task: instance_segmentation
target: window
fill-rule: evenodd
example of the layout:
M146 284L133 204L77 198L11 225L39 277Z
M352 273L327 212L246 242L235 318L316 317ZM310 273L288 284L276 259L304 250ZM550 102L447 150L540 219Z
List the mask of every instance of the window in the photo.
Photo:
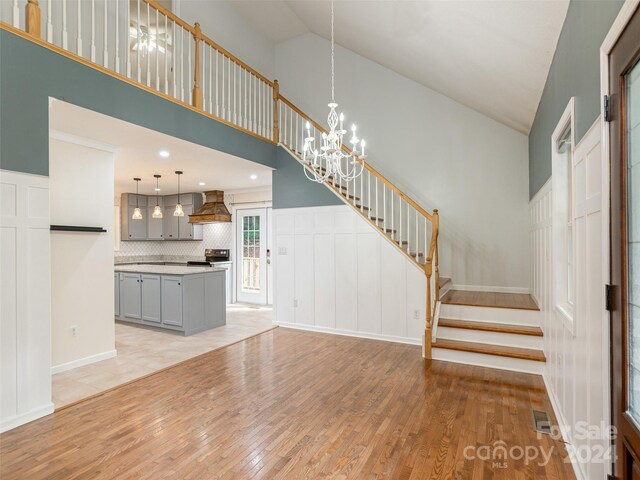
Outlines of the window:
M575 239L573 203L574 188L573 167L574 135L574 114L573 99L571 99L552 136L552 192L553 280L554 302L555 308L565 322L571 332L575 334L574 324L575 280L575 260L574 243Z

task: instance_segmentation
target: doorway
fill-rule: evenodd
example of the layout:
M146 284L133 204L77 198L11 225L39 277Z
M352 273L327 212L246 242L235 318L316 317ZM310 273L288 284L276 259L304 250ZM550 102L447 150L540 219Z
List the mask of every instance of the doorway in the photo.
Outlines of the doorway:
M609 82L613 116L609 125L611 166L611 277L614 290L611 318L611 358L613 422L617 430L615 472L616 478L627 479L640 478L640 280L638 276L640 269L640 141L640 42L640 10L636 10L618 40L609 57Z
M236 250L237 254L236 263L236 296L238 302L243 303L265 305L269 303L270 296L271 260L271 249L269 244L271 207L262 207L258 208L236 209Z

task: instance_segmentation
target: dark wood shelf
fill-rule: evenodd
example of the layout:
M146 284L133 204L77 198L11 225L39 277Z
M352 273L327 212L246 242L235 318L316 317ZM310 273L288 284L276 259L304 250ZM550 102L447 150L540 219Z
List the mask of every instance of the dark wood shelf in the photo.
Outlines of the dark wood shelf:
M98 233L105 233L108 231L102 227L79 226L59 225L50 225L50 231L56 231L75 232Z

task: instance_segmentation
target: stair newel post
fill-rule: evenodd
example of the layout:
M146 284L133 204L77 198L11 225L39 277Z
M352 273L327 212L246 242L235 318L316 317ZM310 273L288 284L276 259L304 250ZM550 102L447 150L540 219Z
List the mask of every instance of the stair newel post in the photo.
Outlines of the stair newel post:
M427 279L426 286L426 320L424 336L424 354L425 360L431 360L432 356L432 322L433 322L431 305L432 301L431 283L432 271L432 257L427 257L425 265L425 271Z
M198 109L202 109L202 98L200 84L200 42L202 37L200 24L197 21L194 25L195 30L193 34L195 45L194 74L194 81L192 93L192 105Z
M440 298L439 265L439 244L438 240L439 236L439 214L438 209L433 209L433 234L435 242L434 262L435 276L435 302L438 302Z
M273 90L273 116L274 114L273 123L273 141L277 144L279 141L279 129L280 131L279 122L279 84L277 78L274 82L272 92Z
M31 35L37 38L41 38L41 12L38 0L28 0L25 10L26 32Z

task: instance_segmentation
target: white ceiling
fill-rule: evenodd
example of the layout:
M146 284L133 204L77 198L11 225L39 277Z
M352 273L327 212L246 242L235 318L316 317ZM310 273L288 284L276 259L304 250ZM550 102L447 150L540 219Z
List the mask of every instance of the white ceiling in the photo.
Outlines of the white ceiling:
M525 134L530 131L569 4L569 0L456 1L452 0L390 1L347 0L335 2L336 43L422 84ZM231 2L257 29L273 42L279 43L309 32L330 38L330 3L325 0L284 1L280 0L245 0Z
M63 134L76 136L115 148L115 193L135 192L134 177L142 178L139 187L140 194L155 194L155 174L163 175L160 181L160 195L173 194L177 192L177 177L174 172L181 169L184 173L181 177L181 192L198 192L217 189L228 191L271 189L271 168L231 155L195 144L104 115L58 100L52 100L50 111L50 129ZM162 158L159 154L160 149L170 152L169 158ZM252 174L256 176L255 180L251 179Z

